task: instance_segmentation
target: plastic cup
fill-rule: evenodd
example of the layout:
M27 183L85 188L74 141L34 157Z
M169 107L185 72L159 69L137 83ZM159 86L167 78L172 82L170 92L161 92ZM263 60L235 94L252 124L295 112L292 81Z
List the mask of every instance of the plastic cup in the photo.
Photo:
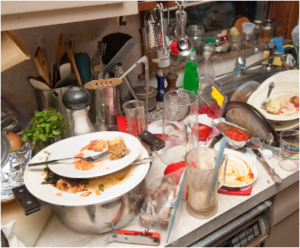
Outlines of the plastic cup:
M255 25L256 24L250 23L242 23L243 31L244 33L248 34L253 33Z
M145 124L145 109L144 102L140 100L131 100L133 101L128 101L123 104L123 108L125 112L126 118L127 121L129 134L130 134L136 137L139 133L145 130L146 125Z
M279 163L280 168L281 168L286 171L293 172L297 170L298 170L299 164L299 131L283 131L280 135L280 157L281 159Z

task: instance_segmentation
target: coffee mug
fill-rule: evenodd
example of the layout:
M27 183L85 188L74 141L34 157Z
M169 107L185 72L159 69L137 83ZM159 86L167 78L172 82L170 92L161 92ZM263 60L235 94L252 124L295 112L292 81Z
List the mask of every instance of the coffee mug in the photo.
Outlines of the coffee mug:
M1 72L2 72L24 61L25 60L29 60L31 57L27 49L20 39L14 31L2 31L1 34Z

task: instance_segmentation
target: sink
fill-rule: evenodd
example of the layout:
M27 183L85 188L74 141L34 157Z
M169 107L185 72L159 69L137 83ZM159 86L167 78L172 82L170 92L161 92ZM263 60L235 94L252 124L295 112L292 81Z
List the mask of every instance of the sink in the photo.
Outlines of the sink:
M219 87L222 92L227 96L229 100L236 89L241 85L249 81L256 81L259 83L261 83L273 75L282 71L285 71L285 68L281 66L272 66L271 68L266 66L267 65L261 65L263 66L258 66L250 70L250 69L246 71L243 75L239 76L237 76L235 72L230 72L232 73L221 75L216 77L215 81L216 83Z

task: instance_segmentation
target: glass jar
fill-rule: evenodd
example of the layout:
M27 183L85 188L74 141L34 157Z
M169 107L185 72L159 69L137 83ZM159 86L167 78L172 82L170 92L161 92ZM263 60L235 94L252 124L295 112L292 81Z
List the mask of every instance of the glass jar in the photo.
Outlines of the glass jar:
M197 56L201 57L203 53L203 48L205 44L204 39L204 35L205 33L203 25L200 23L193 23L189 25L188 26L186 30L187 34L191 40Z
M258 44L260 42L261 36L261 32L263 24L262 21L258 20L255 20L253 23L255 24L254 31L253 30L254 35L253 40L253 44Z
M229 43L231 51L235 52L236 51L240 51L242 42L241 41L241 35L237 37L235 37L229 36Z

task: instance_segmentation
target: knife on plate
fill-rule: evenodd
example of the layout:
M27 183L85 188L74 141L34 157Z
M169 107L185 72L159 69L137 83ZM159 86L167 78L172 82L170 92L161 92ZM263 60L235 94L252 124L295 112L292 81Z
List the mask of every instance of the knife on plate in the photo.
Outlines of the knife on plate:
M278 184L282 183L282 180L279 175L275 172L273 168L271 168L267 162L265 160L259 150L255 149L252 149L252 150L257 156L257 158L263 166L270 176L275 183Z

